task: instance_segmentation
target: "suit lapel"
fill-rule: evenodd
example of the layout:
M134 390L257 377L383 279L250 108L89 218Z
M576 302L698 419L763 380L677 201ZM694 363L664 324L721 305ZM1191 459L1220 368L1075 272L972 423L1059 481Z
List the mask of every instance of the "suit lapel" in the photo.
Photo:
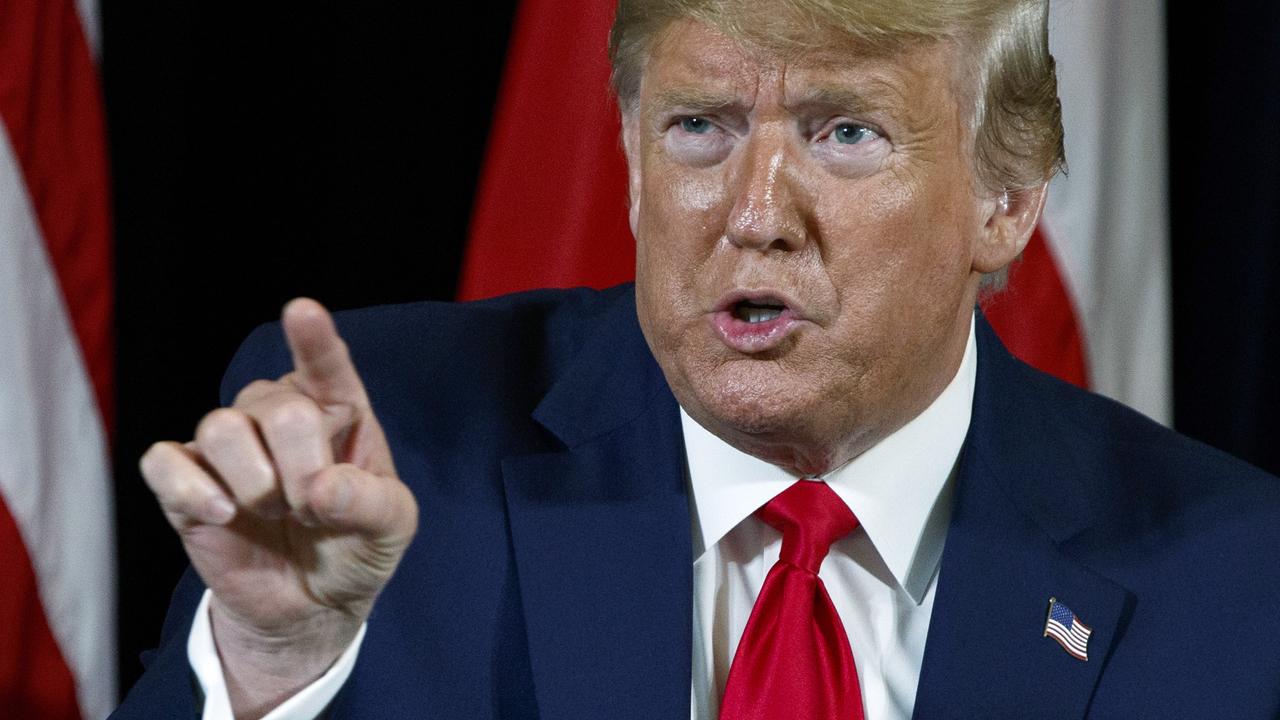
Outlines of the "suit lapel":
M989 717L1084 718L1100 674L1132 608L1133 598L1126 590L1074 561L1061 548L1088 527L1092 497L1073 460L1074 448L1053 445L1062 430L1051 428L1051 405L1029 388L1026 369L1010 357L985 321L978 322L979 366L973 417L956 481L954 508L944 550L915 709L916 718ZM1050 597L1063 601L1091 631L1086 662L1072 657L1043 632Z
M521 599L524 608L535 693L542 719L677 717L688 713L691 648L691 556L689 508L684 477L684 456L677 407L638 330L632 301L618 303L533 415L563 446L550 452L506 458L503 469Z

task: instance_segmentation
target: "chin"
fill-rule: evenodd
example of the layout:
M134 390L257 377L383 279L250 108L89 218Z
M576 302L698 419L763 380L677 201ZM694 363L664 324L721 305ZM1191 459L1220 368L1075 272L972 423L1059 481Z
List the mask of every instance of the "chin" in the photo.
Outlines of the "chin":
M821 465L834 453L821 429L822 407L830 396L819 384L789 373L784 374L776 363L764 361L743 361L722 365L702 375L690 377L686 388L690 397L679 397L680 401L695 419L735 447L773 463L790 467Z

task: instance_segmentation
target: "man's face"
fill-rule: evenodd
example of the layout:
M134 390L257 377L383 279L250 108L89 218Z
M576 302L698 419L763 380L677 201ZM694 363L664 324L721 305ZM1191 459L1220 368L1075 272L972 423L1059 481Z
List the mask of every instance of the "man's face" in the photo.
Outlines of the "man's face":
M936 44L886 59L829 53L785 60L740 46L723 34L692 21L677 21L658 38L643 75L637 110L623 119L631 174L632 224L637 240L637 303L642 331L680 402L698 422L747 452L803 473L822 472L856 455L922 411L951 379L962 357L980 273L998 268L990 250L994 202L974 192L971 143L954 85L955 50Z

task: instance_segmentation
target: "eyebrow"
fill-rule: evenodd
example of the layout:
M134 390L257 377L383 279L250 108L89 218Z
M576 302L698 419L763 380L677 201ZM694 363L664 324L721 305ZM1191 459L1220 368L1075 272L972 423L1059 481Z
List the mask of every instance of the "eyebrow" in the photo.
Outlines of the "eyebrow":
M891 110L894 105L889 96L895 91L886 83L884 89L856 90L851 88L830 86L813 88L785 102L785 107L792 111L807 108L829 108L852 112L870 112ZM653 107L660 113L679 108L695 112L708 112L729 110L741 107L741 102L731 95L694 87L677 87L662 91L654 99Z
M654 107L659 111L668 111L674 108L685 108L695 111L710 111L723 110L739 107L741 103L731 96L711 91L695 88L682 88L678 87L665 90L659 93L654 100Z
M808 90L794 98L786 99L785 106L790 110L813 107L831 108L854 112L868 112L892 109L893 105L888 95L893 91L886 86L885 91L864 91L841 87L819 87Z

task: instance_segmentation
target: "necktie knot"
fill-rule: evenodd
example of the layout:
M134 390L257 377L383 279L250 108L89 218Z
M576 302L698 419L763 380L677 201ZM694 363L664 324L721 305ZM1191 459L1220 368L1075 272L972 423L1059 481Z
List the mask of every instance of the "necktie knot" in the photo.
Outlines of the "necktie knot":
M768 572L739 643L725 689L719 720L773 720L777 718L838 718L842 720L865 720L857 670L844 626L817 571L833 543L856 528L858 520L826 483L799 480L757 511L757 516L783 533L781 557Z
M799 480L756 511L757 516L784 534L780 559L816 574L831 545L854 530L858 524L858 520L840 498L824 481Z

